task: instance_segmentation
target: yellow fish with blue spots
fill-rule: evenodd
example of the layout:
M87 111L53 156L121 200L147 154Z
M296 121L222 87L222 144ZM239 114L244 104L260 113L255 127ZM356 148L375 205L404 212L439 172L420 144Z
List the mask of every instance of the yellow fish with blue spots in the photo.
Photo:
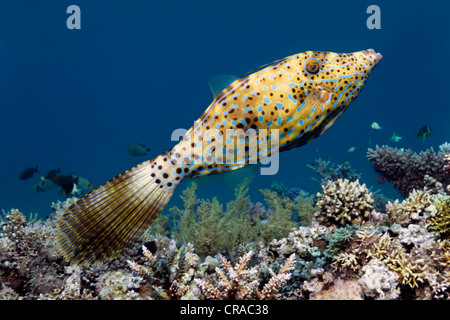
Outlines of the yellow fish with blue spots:
M155 158L144 162L124 172L95 189L76 202L62 215L57 224L57 247L65 258L73 264L89 265L118 257L139 238L168 203L176 187L187 177L192 178L235 170L256 162L261 162L281 152L302 146L324 133L358 96L371 72L381 59L381 55L370 49L352 53L341 53L309 51L286 57L244 77L223 76L213 79L210 84L215 98L203 114L185 134L181 141L171 149Z

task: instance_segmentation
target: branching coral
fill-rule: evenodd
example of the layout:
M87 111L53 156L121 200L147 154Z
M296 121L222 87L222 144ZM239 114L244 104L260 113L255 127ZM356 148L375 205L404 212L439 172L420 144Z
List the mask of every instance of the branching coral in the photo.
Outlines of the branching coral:
M348 224L362 223L363 221L368 219L373 208L373 199L365 184L360 185L359 181L351 182L348 180L337 179L339 180L328 182L328 184L322 187L323 193L318 193L317 196L318 199L317 204L321 211L317 216L318 221L326 225L331 225L344 226Z
M261 291L258 288L259 284L258 277L258 271L257 267L246 269L253 254L251 251L240 258L239 262L233 268L229 261L224 257L220 255L220 259L223 269L217 267L216 270L217 279L215 284L208 282L203 279L195 279L196 284L201 288L207 298L212 299L232 300L259 299L263 300L276 299L279 295L279 291L284 284L288 281L291 275L289 272L294 269L295 254L292 254L286 261L277 274L270 270L271 274L271 278L264 286Z
M373 249L367 252L367 256L370 258L376 258L382 261L387 265L389 269L395 272L400 276L400 280L402 284L406 284L413 288L418 287L420 282L424 282L424 267L416 263L409 261L403 248L398 243L394 243L389 235L386 233L379 237L378 238L379 240L373 244Z
M406 197L414 189L419 190L426 186L425 178L427 175L439 181L444 187L450 184L450 176L446 174L443 170L446 163L444 156L443 148L436 154L432 148L418 154L409 149L404 150L385 146L380 147L376 145L376 150L368 148L367 158L371 163L376 172L383 175L400 193Z

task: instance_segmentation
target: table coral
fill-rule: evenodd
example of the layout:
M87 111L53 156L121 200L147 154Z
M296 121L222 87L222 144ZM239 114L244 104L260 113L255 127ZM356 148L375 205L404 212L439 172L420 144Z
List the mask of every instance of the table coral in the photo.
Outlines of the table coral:
M317 215L318 222L328 225L344 226L348 224L352 224L361 223L369 218L370 213L373 209L373 199L365 184L361 185L358 180L351 182L348 180L337 179L339 180L329 182L322 187L323 192L316 195L318 199L317 204L321 211Z

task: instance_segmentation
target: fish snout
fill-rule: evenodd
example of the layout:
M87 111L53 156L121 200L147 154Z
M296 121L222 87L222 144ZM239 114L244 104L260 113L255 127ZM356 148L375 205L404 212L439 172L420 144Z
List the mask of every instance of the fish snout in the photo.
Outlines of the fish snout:
M373 49L367 49L360 52L363 54L368 58L374 62L374 65L378 64L383 57L382 56L380 53L376 53Z

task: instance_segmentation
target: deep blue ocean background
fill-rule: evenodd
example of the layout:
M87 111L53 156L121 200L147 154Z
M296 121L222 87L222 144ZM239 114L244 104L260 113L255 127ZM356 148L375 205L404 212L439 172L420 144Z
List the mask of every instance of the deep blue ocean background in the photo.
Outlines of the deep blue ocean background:
M188 129L213 100L207 82L216 75L225 73L241 76L259 66L289 55L309 50L352 52L370 48L382 53L384 58L374 71L358 98L338 121L322 136L308 145L280 154L280 169L276 176L257 176L249 187L252 201L263 201L258 189L267 188L275 181L313 193L321 190L309 177L318 177L306 166L319 157L337 163L348 160L356 171L362 174L362 181L392 198L398 198L399 194L388 184L376 185L377 176L366 158L367 148L385 144L420 151L450 141L450 80L450 3L442 1L290 1L275 0L193 1L157 0L35 1L1 0L0 8L0 209L19 208L24 214L35 213L44 218L51 212L50 203L65 199L53 190L37 194L32 187L39 179L39 174L26 181L19 180L18 174L27 167L38 166L41 174L58 167L66 174L73 173L85 177L97 186L123 171L172 147L171 134L177 128ZM204 197L218 196L224 203L233 197L233 190L223 185L200 185L199 195ZM381 30L370 30L366 27L367 7L373 3L381 8ZM69 30L66 26L68 5L78 5L81 10L81 30ZM146 144L152 149L148 157L132 157L127 152L128 145L135 142ZM424 141L413 137L423 124L431 126L434 133ZM167 206L180 205L179 195L187 184L183 183ZM390 141L393 131L404 138L397 144ZM370 126L375 120L384 128L380 131L373 131ZM352 154L346 151L351 147L357 148Z

